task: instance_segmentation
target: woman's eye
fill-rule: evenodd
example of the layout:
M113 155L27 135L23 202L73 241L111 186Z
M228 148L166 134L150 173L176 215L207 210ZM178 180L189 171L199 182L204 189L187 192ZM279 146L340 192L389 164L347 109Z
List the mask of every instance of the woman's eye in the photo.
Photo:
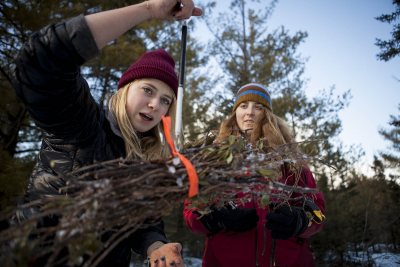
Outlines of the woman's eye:
M153 92L152 88L147 87L143 87L143 90L146 94L151 95L152 95L152 91Z
M243 109L246 109L247 108L247 104L241 104L239 107Z
M261 105L256 105L256 109L259 110L263 110L263 106Z
M168 106L171 104L171 100L167 98L161 98L161 103Z

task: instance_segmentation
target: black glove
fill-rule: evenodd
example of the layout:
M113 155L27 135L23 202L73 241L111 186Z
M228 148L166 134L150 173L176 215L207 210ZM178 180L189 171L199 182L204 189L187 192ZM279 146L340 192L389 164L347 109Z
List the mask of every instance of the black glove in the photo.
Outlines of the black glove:
M255 208L233 208L229 205L220 209L212 208L212 212L205 215L200 218L200 220L203 224L210 232L215 234L222 230L225 230L239 232L244 232L256 227L258 220L257 212Z
M272 238L277 239L287 239L294 236L297 236L304 232L308 226L309 220L302 207L290 207L286 205L275 209L277 210L272 211L267 214L267 228L271 230Z

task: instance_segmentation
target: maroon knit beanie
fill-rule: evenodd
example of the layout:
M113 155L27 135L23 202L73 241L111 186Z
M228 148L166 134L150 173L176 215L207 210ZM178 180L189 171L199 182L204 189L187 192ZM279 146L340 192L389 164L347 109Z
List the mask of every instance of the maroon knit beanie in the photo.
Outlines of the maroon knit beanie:
M118 85L118 89L131 82L137 79L146 78L153 78L162 81L171 87L175 94L175 96L177 95L178 85L178 78L175 72L175 61L164 49L158 49L153 51L149 51L145 53L128 68L123 74L119 81Z

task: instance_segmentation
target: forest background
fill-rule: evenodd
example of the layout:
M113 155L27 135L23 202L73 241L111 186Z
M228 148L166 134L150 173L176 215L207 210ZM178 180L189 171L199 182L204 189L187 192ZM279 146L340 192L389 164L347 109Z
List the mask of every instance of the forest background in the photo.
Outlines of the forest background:
M191 19L188 23L190 31L187 45L186 74L186 89L184 99L183 123L186 140L194 140L208 131L217 129L220 122L229 113L233 103L233 95L240 86L249 82L258 81L267 84L273 99L274 112L287 120L292 127L298 141L314 141L303 143L303 151L311 157L319 159L312 167L320 189L324 192L327 205L327 219L325 229L311 240L318 261L322 262L328 260L340 266L346 262L345 254L351 247L352 251L369 253L382 247L378 244L385 244L387 249L399 252L400 248L400 113L400 104L398 113L381 120L389 123L378 132L388 145L388 149L376 154L368 172L356 168L365 151L359 145L345 146L339 137L343 126L339 115L351 104L351 90L338 92L334 86L328 89L318 88L319 92L312 97L305 93L310 89L304 74L308 63L299 53L299 46L307 40L308 35L306 31L289 32L284 25L271 30L268 23L279 1L271 1L254 10L254 2L260 6L260 1L231 0L229 9L216 12L214 1L199 1L206 13L201 19ZM25 108L15 96L10 80L15 54L31 33L50 23L82 13L86 14L123 6L142 1L101 1L89 0L71 1L8 0L0 2L0 101L0 212L14 207L23 194L40 145L41 131L34 125ZM102 54L82 67L83 73L89 81L93 94L100 103L106 103L111 93L115 90L121 72L145 50L165 47L179 63L181 23L163 23L151 21L129 32L105 48ZM393 27L389 40L375 40L379 51L377 61L388 62L400 56L400 1L393 0L393 13L376 14L376 19ZM166 220L170 238L184 243L187 255L200 257L203 237L187 232L183 222L179 205ZM192 33L200 24L209 25L207 38Z

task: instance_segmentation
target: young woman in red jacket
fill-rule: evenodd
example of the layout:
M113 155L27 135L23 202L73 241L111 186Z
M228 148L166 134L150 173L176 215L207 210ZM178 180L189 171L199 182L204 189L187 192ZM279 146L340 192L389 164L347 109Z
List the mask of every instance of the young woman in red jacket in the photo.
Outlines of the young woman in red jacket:
M276 208L268 207L263 208L258 205L258 201L252 201L234 206L229 205L220 209L212 209L212 212L202 216L194 209L189 208L189 201L185 202L184 216L186 224L191 231L205 234L206 238L203 259L203 266L216 267L282 266L309 267L315 265L312 252L309 245L309 238L321 230L323 225L309 219L301 203L291 203L290 207L286 205L280 205ZM272 111L272 103L269 93L263 85L253 83L242 86L238 91L231 116L222 123L216 142L221 142L231 135L244 135L252 144L262 138L266 140L268 146L273 148L294 142L294 137L284 120L275 115ZM316 188L316 181L308 167L303 166L298 184L301 187ZM295 174L286 167L282 167L282 176L279 180L289 185L294 184L296 179ZM324 214L325 207L324 200L322 193L306 195ZM240 192L236 197L241 198L249 193Z

